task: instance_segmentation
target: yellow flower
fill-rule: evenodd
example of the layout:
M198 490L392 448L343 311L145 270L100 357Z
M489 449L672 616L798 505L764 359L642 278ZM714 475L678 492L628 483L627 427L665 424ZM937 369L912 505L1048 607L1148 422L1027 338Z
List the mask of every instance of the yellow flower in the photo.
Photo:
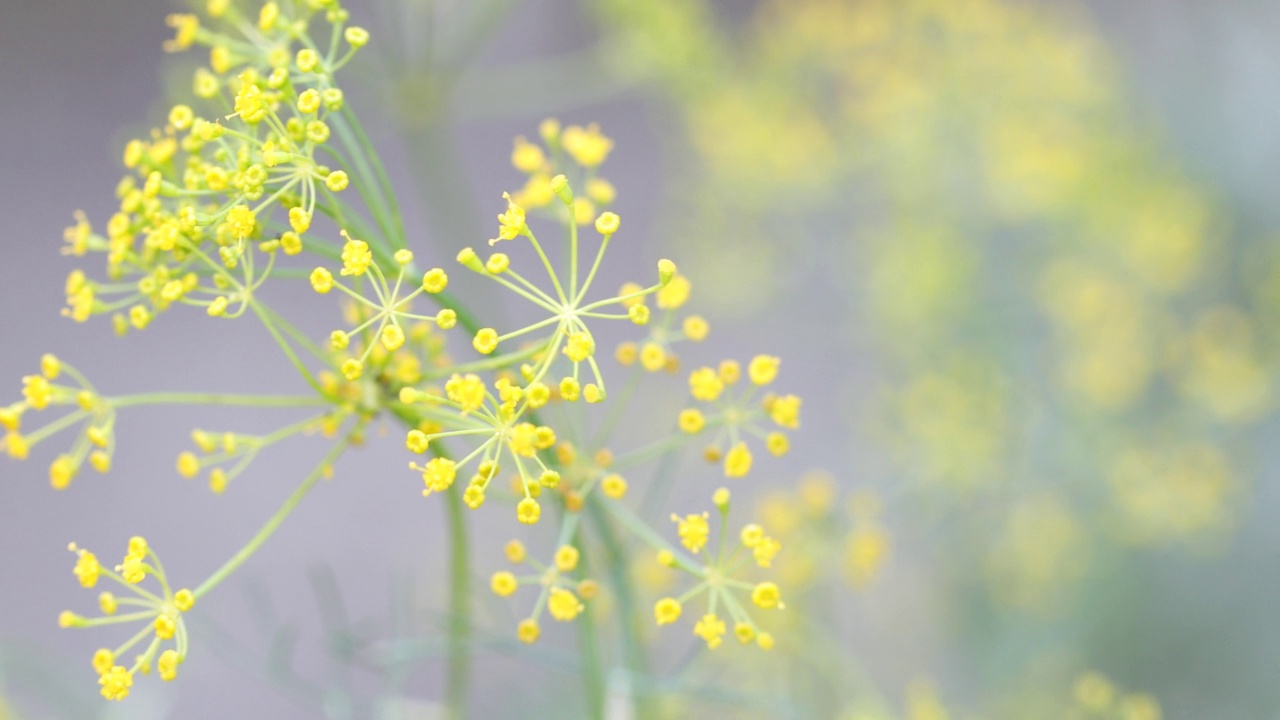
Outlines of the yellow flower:
M575 619L585 608L573 592L559 588L552 588L549 595L547 606L550 613L556 620L566 622Z
M350 238L344 231L344 235L347 239L342 251L341 257L343 264L342 275L359 276L364 274L372 263L373 259L369 245L363 241Z
M344 171L338 170L330 173L325 179L325 184L328 189L333 192L340 192L349 186L349 177Z
M724 382L716 371L709 367L702 367L691 373L689 380L691 394L696 399L708 402L712 402L719 398L724 389Z
M587 332L573 332L569 337L563 352L573 362L583 362L594 354L595 346L592 336Z
M510 540L504 547L504 553L508 561L514 564L522 563L526 557L527 552L524 544L517 540Z
M497 332L492 328L482 328L476 334L473 340L473 346L477 352L486 355L490 354L496 350L499 340Z
M739 442L728 451L725 456L724 468L725 476L731 478L743 477L750 471L752 464L752 456L748 447L744 442Z
M772 399L768 407L768 411L772 420L780 426L790 429L795 429L799 427L799 415L801 403L801 399L793 394Z
M545 157L541 147L527 141L524 136L517 136L514 141L514 146L511 158L512 165L518 170L527 174L535 173L542 168L545 163Z
M780 362L779 358L773 356L761 355L757 355L750 362L748 370L748 374L752 382L757 385L765 385L770 383L776 378Z
M595 220L595 228L598 233L607 237L616 233L620 227L620 219L618 215L612 212L604 212Z
M165 614L161 614L156 617L154 624L155 633L157 637L163 640L172 639L176 631L176 624L172 617Z
M117 665L112 667L100 676L99 683L101 687L101 694L106 700L124 700L128 695L133 683L132 673L125 668Z
M536 642L540 635L540 629L536 620L530 618L521 621L517 627L517 636L520 641L529 644Z
M677 531L683 545L692 552L697 553L706 545L709 537L709 526L707 513L699 515L690 514L682 518L677 515L672 515L672 521L678 523Z
M540 516L540 507L537 501L531 498L526 497L519 502L517 508L517 518L521 523L528 524L536 524Z
M514 203L508 193L504 193L503 197L508 201L507 211L497 216L500 224L498 237L489 241L491 245L499 241L513 239L527 231L525 213L524 209Z
M668 597L656 602L654 608L655 620L658 625L664 625L673 623L678 620L682 612L682 606L680 602L674 598Z
M94 669L100 676L108 672L114 665L114 655L111 650L105 648L101 648L94 653L92 660L92 665Z
M517 588L517 581L515 577L512 573L505 571L500 571L493 574L491 578L491 588L494 593L500 596L505 597L509 596L514 593Z
M425 486L424 495L430 492L443 492L451 486L456 477L456 463L450 459L438 457L429 461L422 469L422 475Z
M331 291L334 285L334 279L330 271L322 267L317 267L310 275L309 279L312 286L315 291L320 294L326 294Z
M575 161L584 167L590 168L599 166L606 160L613 146L613 141L602 134L597 124L591 124L586 128L575 126L570 126L564 129L561 135L561 143L565 150L572 156Z
M73 572L83 588L91 588L95 586L99 578L101 570L101 566L98 560L94 554L88 551L80 550L78 556Z
M162 680L169 681L176 679L178 666L182 660L176 650L168 649L161 653L157 663L157 669Z
M764 609L782 608L786 606L781 601L779 589L775 583L769 582L763 582L756 585L752 592L752 600L755 605Z
M722 638L726 631L725 623L714 614L706 614L699 620L694 629L694 634L704 639L709 649L715 649L721 644Z
M422 285L425 291L433 294L441 292L447 287L448 281L448 277L444 270L440 268L433 268L424 274Z
M576 567L578 563L580 555L578 549L571 545L564 545L557 549L554 558L554 562L558 571L562 573L567 573L573 571Z
M601 491L608 497L614 499L619 499L625 496L628 488L628 484L622 476L614 473L605 476L601 481Z

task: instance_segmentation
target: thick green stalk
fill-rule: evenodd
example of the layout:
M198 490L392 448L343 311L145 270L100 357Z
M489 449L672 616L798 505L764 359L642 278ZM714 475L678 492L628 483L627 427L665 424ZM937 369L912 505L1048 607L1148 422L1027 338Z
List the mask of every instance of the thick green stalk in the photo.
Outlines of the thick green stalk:
M444 493L446 500L446 520L448 528L450 552L449 562L450 584L448 623L448 657L445 684L445 699L448 716L454 720L467 717L466 708L469 695L470 663L471 607L470 588L471 574L466 512L462 497L464 489L455 483ZM388 408L408 427L416 427L420 421L411 408L397 403L388 403ZM448 453L439 444L433 444L434 455L448 458Z
M603 511L598 497L594 495L587 500L587 513L600 537L607 556L609 578L619 602L619 617L625 662L631 677L630 687L634 689L638 684L635 679L648 676L648 659L641 637L640 623L643 617L638 610L630 576L630 558L626 548L618 538ZM652 708L646 694L640 693L635 696L635 716L641 720L652 716Z
M446 492L446 505L450 542L450 598L448 654L445 695L449 716L455 720L465 718L469 691L470 669L470 651L469 644L471 619L469 550L465 511L460 484L455 484Z

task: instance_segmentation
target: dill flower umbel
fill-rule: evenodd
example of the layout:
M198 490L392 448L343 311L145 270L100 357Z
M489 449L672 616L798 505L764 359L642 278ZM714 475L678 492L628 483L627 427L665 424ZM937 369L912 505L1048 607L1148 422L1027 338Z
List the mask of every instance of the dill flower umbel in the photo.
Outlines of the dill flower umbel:
M766 570L782 545L753 522L727 541L728 490L714 494L721 534L713 539L710 513L674 513L679 547L628 505L650 500L641 467L658 456L679 451L690 434L717 427L728 477L744 477L753 463L745 435L759 435L776 456L786 453L787 437L762 423L798 428L799 398L755 395L773 382L781 361L770 355L693 372L693 396L717 411L686 410L678 433L649 446L612 451L635 436L621 428L641 381L675 382L677 343L704 341L710 328L702 316L685 314L693 285L669 259L659 260L647 279L602 292L598 280L610 244L625 237L623 218L612 209L620 191L600 173L615 144L597 125L540 124L537 141L517 137L510 157L524 184L507 193L483 258L481 237L461 238L457 262L489 286L524 300L525 322L485 324L452 294L449 270L418 265L390 181L335 76L373 37L336 1L242 3L210 0L199 14L172 14L169 51L201 50L188 98L170 106L158 128L125 144L114 212L97 231L81 212L64 234L63 253L74 258L106 256L101 280L78 268L65 281L66 315L78 323L106 315L120 336L144 330L184 305L200 310L185 321L199 323L248 318L260 323L310 390L300 395L167 392L104 396L63 359L47 354L22 382L21 398L0 408L5 454L23 460L60 430L79 428L72 447L51 460L48 477L55 488L66 488L87 464L102 474L111 468L119 411L141 405L217 406L298 411L262 433L197 428L170 463L181 478L204 478L215 495L242 481L259 454L293 437L317 434L329 447L256 534L192 590L173 584L147 540L134 536L117 566L73 544L73 577L86 590L108 583L92 616L64 611L58 623L77 628L137 623L136 634L91 656L102 697L126 699L142 674L174 681L191 649L186 612L251 558L351 447L363 445L374 422L398 422L423 494L446 502L450 552L450 715L464 717L472 606L465 511L494 502L508 506L523 532L549 534L555 541L547 553L532 552L518 539L503 547L510 567L490 574L489 590L516 603L535 586L514 630L519 642L538 642L545 617L591 634L607 609L638 617L626 575L631 540L643 543L694 579L694 587L653 607L659 625L689 617L695 634L713 648L728 634L768 650L774 642L752 616L786 607L774 581L741 579L752 565ZM339 299L338 315L319 342L269 304L268 282L310 285L316 309ZM634 333L614 354L630 375L617 391L598 360L604 322ZM538 240L548 227L564 236L560 255ZM683 607L706 594L706 608L683 614ZM44 426L31 427L45 413L58 415ZM455 326L469 342L452 342Z
M680 596L660 598L655 604L652 612L658 625L674 624L684 613L684 607L693 599L706 594L705 612L696 620L693 631L711 650L719 647L728 627L723 612L732 624L733 635L744 645L754 641L760 649L770 650L774 644L773 635L761 629L748 610L752 604L759 610L780 610L786 607L779 587L772 581L752 582L735 577L751 564L767 569L782 546L767 534L760 525L750 523L742 528L737 542L727 542L723 529L715 551L708 548L710 534L709 513L672 516L682 546L689 554L682 553L673 548L663 548L658 555L658 564L681 571L695 579L696 583ZM715 492L714 500L720 524L727 527L730 504L730 492L722 487Z
M66 610L59 617L59 625L65 628L87 628L130 623L143 625L137 633L115 648L100 648L92 656L92 666L98 674L101 695L108 700L123 700L128 696L137 674L150 674L155 668L162 680L171 681L177 677L178 669L188 654L188 634L183 615L194 606L200 592L182 588L173 590L156 554L144 538L135 536L129 540L127 551L121 564L112 569L102 566L95 554L71 544L70 549L77 557L73 572L83 588L95 588L101 579L107 579L124 592L122 597L108 590L98 595L99 616L89 618ZM145 641L144 649L130 661L125 654ZM141 584L148 577L154 578L157 586L154 590L146 590Z
M743 369L736 360L724 360L717 368L703 367L694 370L689 376L690 395L713 410L705 411L700 407L687 408L679 414L678 423L681 431L690 435L697 435L707 428L717 428L716 436L703 453L709 462L723 461L724 476L730 478L742 477L750 472L755 459L744 436L753 435L764 440L765 447L772 455L783 456L789 451L789 439L783 431L799 428L800 398L794 395L779 396L768 392L757 402L757 391L773 382L778 373L780 361L776 356L757 355L748 363L744 387L735 393L734 388L743 378ZM772 428L761 421L772 422Z

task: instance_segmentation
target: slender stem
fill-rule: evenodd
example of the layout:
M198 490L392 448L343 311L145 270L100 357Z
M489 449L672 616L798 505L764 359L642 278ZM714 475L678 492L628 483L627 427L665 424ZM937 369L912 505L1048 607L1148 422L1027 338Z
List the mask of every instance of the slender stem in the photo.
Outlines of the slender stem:
M458 720L466 718L470 671L470 659L469 640L471 619L469 554L466 512L462 497L463 493L460 484L454 483L446 493L446 507L450 544L450 599L448 651L448 661L446 679L446 705L449 717Z
M117 408L144 405L178 404L247 406L266 407L306 407L331 405L331 401L315 396L284 396L169 392L157 392L114 397L105 399L112 406Z
M252 556L270 537L307 494L350 444L352 437L362 429L364 423L359 423L344 438L333 446L323 459L251 540L198 587L193 593L198 600L213 589Z
M587 716L593 720L605 720L605 691L604 662L601 656L596 623L594 603L586 603L581 616L577 619L579 644L582 657L582 674L587 705ZM579 542L580 552L582 547Z

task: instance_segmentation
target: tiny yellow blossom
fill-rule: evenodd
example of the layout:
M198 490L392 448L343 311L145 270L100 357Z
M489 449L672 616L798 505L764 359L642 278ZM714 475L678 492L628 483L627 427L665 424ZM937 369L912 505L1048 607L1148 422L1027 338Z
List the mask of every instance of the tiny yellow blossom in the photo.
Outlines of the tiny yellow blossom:
M332 290L334 283L334 279L330 271L322 267L318 267L311 272L309 279L312 287L318 294L326 294Z
M547 605L549 613L558 621L566 622L575 619L585 608L578 598L573 592L560 588L552 588L549 594Z
M709 649L715 649L721 644L723 636L727 630L724 622L714 614L706 614L697 623L694 630L694 634L705 640Z
M745 442L739 442L726 453L724 461L724 473L726 477L734 478L746 476L751 468L753 459L749 449Z
M325 184L328 189L333 192L340 192L348 187L349 183L349 177L344 171L338 170L330 173L325 179Z
M477 352L486 355L490 354L496 350L499 341L497 332L492 328L483 328L478 331L473 339L473 346Z
M709 535L709 526L706 512L700 515L690 514L682 518L677 515L671 515L672 521L678 524L677 531L683 545L692 552L697 553L706 545Z
M347 239L342 251L341 257L343 264L342 275L359 276L366 272L373 261L372 253L368 244L361 240L354 239L346 235L344 230L344 235Z
M99 683L101 687L101 694L106 700L124 700L128 695L133 683L132 673L124 667L116 665L100 676Z
M101 571L101 566L96 556L90 552L80 549L73 572L83 588L93 588L98 581Z
M673 623L678 620L682 612L682 606L680 602L674 598L667 597L656 601L654 608L654 613L656 622L659 626Z
M558 571L565 573L573 571L577 566L580 556L578 549L571 545L564 545L557 549L554 558L554 562Z
M782 608L786 606L781 602L779 589L775 583L769 582L763 582L756 585L752 592L752 600L755 605L764 609Z
M691 393L694 398L703 401L712 402L719 398L724 389L724 382L716 371L708 366L695 370L690 376L689 381Z
M523 562L526 557L527 553L526 549L523 543L518 540L513 539L504 546L504 554L509 562L513 564L519 564Z
M517 518L521 523L528 524L536 524L540 516L540 507L537 501L531 498L524 498L518 503L517 510Z
M765 385L771 383L776 377L780 361L778 357L763 355L757 355L750 362L748 370L749 377L754 384L759 385Z
M524 136L517 136L514 141L514 146L511 158L512 165L518 170L527 174L535 173L542 168L545 163L545 157L541 147L527 141Z
M531 618L520 621L517 627L517 636L520 641L529 644L536 642L540 635L540 629L537 622Z
M518 586L516 578L512 573L505 571L500 571L493 574L491 578L491 588L494 593L502 597L507 597L514 593Z
M447 287L448 281L447 275L443 269L439 268L433 268L425 273L423 279L422 286L425 291L433 294L441 292Z
M168 649L161 653L157 662L157 668L159 675L163 681L171 681L176 679L178 667L181 661L180 657L176 650Z
M597 167L605 161L613 147L613 141L601 133L597 124L591 124L584 128L577 126L570 126L564 129L560 136L560 143L575 161L584 167L590 168Z
M616 233L620 227L620 219L618 215L612 212L604 212L595 220L595 228L598 233L607 237Z
M498 215L498 219L500 224L498 237L489 241L491 245L503 240L509 240L527 232L526 218L524 209L514 203L508 193L504 193L503 197L508 201L508 210Z
M601 481L601 491L608 497L614 499L619 499L625 496L628 488L627 482L622 476L614 473L605 476Z
M101 648L94 652L92 660L92 665L95 671L100 675L107 673L114 665L115 657L111 650L106 648Z

